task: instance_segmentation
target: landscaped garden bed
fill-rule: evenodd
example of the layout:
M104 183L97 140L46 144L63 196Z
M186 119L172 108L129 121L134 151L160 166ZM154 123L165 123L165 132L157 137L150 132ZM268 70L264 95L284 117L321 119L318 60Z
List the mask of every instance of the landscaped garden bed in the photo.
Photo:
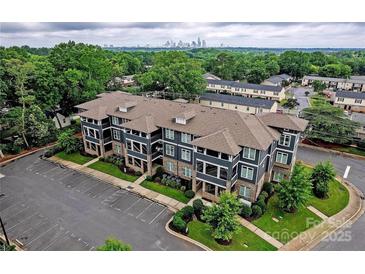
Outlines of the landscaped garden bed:
M129 170L129 174L122 171L122 167L118 166L113 163L100 160L88 166L90 168L97 170L115 177L124 180L131 182L133 182L138 179L138 177L142 175L140 172L134 172L131 170Z
M147 176L146 180L140 185L151 190L162 194L166 196L174 199L183 203L187 203L196 195L191 189L191 182L182 179L176 176L165 173L163 167L158 167L154 176Z

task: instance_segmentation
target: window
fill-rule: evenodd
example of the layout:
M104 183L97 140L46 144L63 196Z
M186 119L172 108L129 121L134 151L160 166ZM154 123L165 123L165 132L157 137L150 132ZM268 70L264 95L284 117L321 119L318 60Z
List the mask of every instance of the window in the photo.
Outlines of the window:
M251 180L253 179L253 168L245 166L242 166L241 173L241 177L246 179Z
M237 174L237 166L239 165L235 165L232 170L232 177L235 177Z
M139 152L140 154L141 150L141 144L136 142L132 142L133 144L133 151Z
M227 169L225 168L220 167L220 173L219 178L223 180L227 180Z
M170 156L174 157L174 146L169 144L166 144L165 147L165 154Z
M200 147L197 147L197 152L200 153L204 154L205 149Z
M187 167L183 167L183 175L187 177L191 177L192 175L192 170L191 169Z
M197 161L197 165L196 163L197 167L197 171L203 173L204 173L204 163L200 161Z
M205 174L215 177L218 177L218 167L214 165L207 163L205 165Z
M209 105L212 105L212 101L209 101Z
M165 138L168 139L174 140L174 131L170 129L165 129Z
M191 134L183 133L181 133L181 142L185 143L189 143L187 144L191 143Z
M278 96L279 94L279 92L274 92L274 95Z
M337 100L339 102L344 102L344 98L340 97L338 97Z
M114 147L114 151L116 154L120 154L121 152L121 145L119 144L115 144Z
M222 101L221 104L222 108L224 105L224 103Z
M142 153L144 154L147 154L147 146L144 144L141 145L142 149Z
M355 103L360 104L362 103L362 99L355 99Z
M132 150L132 142L129 140L127 140L127 148L128 150Z
M190 163L191 159L191 151L186 149L181 149L181 159L187 161L189 161Z
M251 197L251 189L245 186L240 186L239 189L239 196L243 197L245 199L249 200Z
M243 152L243 158L249 159L251 160L255 160L256 150L257 149L247 148L249 147L244 147Z
M221 153L221 157L220 158L224 160L229 160L229 155L224 153Z
M120 132L117 130L113 130L113 138L117 140L120 140Z
M219 154L217 151L212 151L214 150L207 149L206 152L207 155L212 156L218 158Z
M287 164L288 156L288 154L286 153L281 152L277 152L276 161L276 162L284 164Z
M246 111L250 111L250 107L247 106L246 109Z
M119 118L117 117L112 116L112 124L115 125L119 125Z
M258 92L258 90L254 90L253 93L257 94Z
M290 136L288 135L281 135L279 142L279 144L285 146L289 146L290 142Z
M283 180L284 176L284 174L280 172L276 172L276 170L273 174L273 181L276 182L281 182Z
M174 164L171 162L167 162L166 167L167 165L167 170L171 172L175 171L174 170Z
M205 192L215 195L215 192L216 186L212 184L206 183L205 186Z
M260 93L261 94L265 94L265 91L261 90Z

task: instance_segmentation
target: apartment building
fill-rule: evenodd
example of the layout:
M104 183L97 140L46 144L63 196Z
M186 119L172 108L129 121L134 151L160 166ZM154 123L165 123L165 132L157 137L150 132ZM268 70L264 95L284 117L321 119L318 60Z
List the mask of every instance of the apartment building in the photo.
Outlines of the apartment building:
M217 80L207 79L207 90L218 93L226 93L248 97L252 98L257 97L271 100L280 101L285 98L285 90L282 86L252 84L235 81Z
M206 107L196 104L186 104L165 100L142 97L120 92L100 94L97 99L78 105L85 149L88 153L100 156L115 154L125 157L126 165L136 170L152 174L153 166L162 165L166 172L173 174L191 182L193 190L200 193L206 199L216 201L222 191L236 192L242 199L248 203L255 201L261 190L264 181L278 181L287 176L291 170L294 163L300 135L305 129L308 121L292 116L273 113L262 113L258 115L252 115L238 111Z
M268 100L257 98L252 98L225 94L213 93L204 93L199 99L199 103L202 105L211 107L227 109L240 111L246 113L255 114L269 112L276 112L278 104L275 100Z
M365 92L365 76L351 76L349 79L341 78L321 77L319 76L310 75L308 76L304 76L302 80L302 85L305 86L311 86L316 80L326 84L327 88L328 88L351 91L356 91Z
M338 91L335 93L334 104L334 105L343 108L344 110L356 112L365 112L365 93L360 92L342 91Z

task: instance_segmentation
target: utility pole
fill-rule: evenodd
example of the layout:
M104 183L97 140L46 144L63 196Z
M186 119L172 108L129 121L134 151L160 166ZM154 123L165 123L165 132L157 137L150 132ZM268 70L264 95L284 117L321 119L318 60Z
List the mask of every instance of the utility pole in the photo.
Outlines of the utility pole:
M5 236L5 239L8 246L10 246L10 243L6 233L4 225L0 216L0 221L4 236Z

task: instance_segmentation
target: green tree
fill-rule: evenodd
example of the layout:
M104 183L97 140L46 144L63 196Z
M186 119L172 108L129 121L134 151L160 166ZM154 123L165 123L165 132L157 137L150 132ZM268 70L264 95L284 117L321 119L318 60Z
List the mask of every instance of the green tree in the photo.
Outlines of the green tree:
M326 77L342 77L349 78L351 75L352 71L350 66L342 64L329 64L324 66L319 69L319 75Z
M212 236L219 242L229 243L232 239L233 235L237 230L239 226L239 222L237 221L236 216L240 211L241 207L241 204L235 195L226 192L221 195L218 203L206 208L203 214L202 219L206 221L212 229Z
M260 84L262 81L269 77L269 73L266 71L265 66L262 62L256 62L253 66L253 68L249 70L247 77L247 81L250 83Z
M131 251L132 249L132 247L128 244L126 244L114 237L110 237L105 240L105 244L101 246L97 247L97 251Z
M291 176L290 180L282 180L279 184L277 190L279 201L279 205L282 210L292 213L296 211L300 206L304 206L308 200L310 196L312 188L312 185L308 175L304 170L304 167L300 165L295 165Z
M321 81L317 80L316 79L313 83L313 88L314 92L316 92L320 93L326 88L326 84Z
M291 109L292 109L299 105L299 103L298 103L296 98L288 98L286 102L283 104L283 108L284 107Z
M330 182L335 179L336 174L333 166L331 162L327 161L325 163L321 162L316 165L313 170L310 178L313 186L313 191L316 196L320 198L324 198L328 197L329 185Z
M319 106L315 107L307 108L302 111L303 118L309 121L309 124L305 132L306 138L314 140L318 140L330 143L344 144L352 141L354 136L355 136L356 130L359 126L359 124L347 118L342 109L330 105L326 106Z
M282 73L286 73L296 78L300 78L302 77L309 72L310 68L309 55L306 53L294 51L286 51L280 55L279 60L280 70Z
M81 148L81 144L79 139L78 138L74 136L74 132L72 129L68 129L59 134L58 139L58 145L61 149L65 151L66 154L69 154L77 151Z

